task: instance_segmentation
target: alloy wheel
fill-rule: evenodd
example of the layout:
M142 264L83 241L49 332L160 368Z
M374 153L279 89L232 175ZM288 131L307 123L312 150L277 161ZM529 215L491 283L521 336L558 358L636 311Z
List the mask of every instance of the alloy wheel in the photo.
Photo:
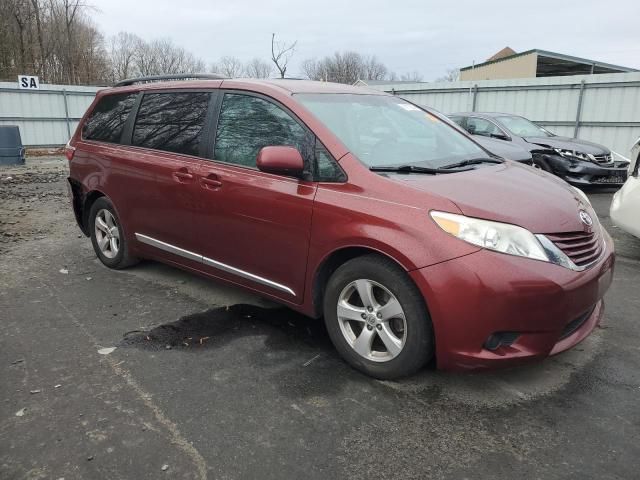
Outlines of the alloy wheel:
M398 356L402 350L406 341L407 329L406 317L399 301L389 289L377 282L366 279L360 279L352 282L343 288L338 298L337 315L340 329L347 343L361 356L371 361L380 362L387 362Z
M108 209L100 209L95 218L95 236L98 247L101 253L107 258L111 259L116 257L120 248L120 232L114 215Z

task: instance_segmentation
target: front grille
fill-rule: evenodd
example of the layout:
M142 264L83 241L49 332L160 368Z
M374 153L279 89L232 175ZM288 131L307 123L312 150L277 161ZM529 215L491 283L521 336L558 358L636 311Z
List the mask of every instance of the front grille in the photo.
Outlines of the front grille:
M604 154L602 155L593 155L592 157L595 162L601 164L608 164L613 162L613 159L612 154Z
M555 245L567 255L575 265L582 267L588 265L596 260L601 255L603 247L600 235L595 232L574 232L551 234L546 235L548 239L552 241Z
M571 335L581 327L584 323L592 314L595 308L594 306L586 312L575 319L569 322L564 328L560 336L559 340L565 339Z

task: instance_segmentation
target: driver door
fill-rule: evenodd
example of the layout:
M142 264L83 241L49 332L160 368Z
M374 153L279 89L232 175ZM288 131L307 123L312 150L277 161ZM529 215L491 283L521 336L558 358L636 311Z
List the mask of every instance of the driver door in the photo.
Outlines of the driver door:
M200 170L199 206L195 223L197 230L198 251L203 253L206 272L215 276L274 295L297 304L302 303L310 238L312 211L316 188L316 182L261 172L256 168L256 157L262 146L285 145L297 147L307 164L312 157L315 137L283 107L268 98L250 93L226 92L223 96L218 118L213 159L203 161Z

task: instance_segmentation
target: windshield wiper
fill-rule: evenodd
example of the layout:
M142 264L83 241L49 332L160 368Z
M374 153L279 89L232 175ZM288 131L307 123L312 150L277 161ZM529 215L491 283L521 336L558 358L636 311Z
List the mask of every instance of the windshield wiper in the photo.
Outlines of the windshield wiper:
M470 169L449 169L448 166L446 170L439 168L422 167L411 165L400 165L398 166L374 166L370 167L370 171L389 172L412 173L434 174L449 173L454 173L468 170Z
M439 168L444 169L451 169L469 166L486 163L499 164L503 163L503 160L501 160L490 158L479 158L475 159L466 160L459 162L447 165Z

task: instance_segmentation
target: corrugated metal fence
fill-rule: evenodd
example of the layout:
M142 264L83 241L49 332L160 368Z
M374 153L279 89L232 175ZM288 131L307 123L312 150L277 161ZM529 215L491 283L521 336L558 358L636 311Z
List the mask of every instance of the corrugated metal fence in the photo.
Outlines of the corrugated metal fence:
M449 83L406 83L375 85L370 87L394 93L417 103L427 105L446 113L461 111L497 111L519 114L546 126L559 135L574 136L603 144L626 157L632 144L640 135L640 73L615 74L508 80L476 81ZM16 125L20 127L23 143L28 146L56 146L65 144L99 88L82 86L42 85L39 90L19 90L16 83L0 82L0 125Z
M75 130L80 119L94 98L99 87L51 85L42 84L38 90L19 90L17 82L0 82L0 125L18 125L20 129L23 145L33 147L47 147L64 145Z
M503 80L469 81L450 83L405 83L369 85L370 87L396 94L413 102L429 106L445 113L469 111L501 112L521 115L549 128L553 132L559 135L580 138L602 144L627 157L632 144L640 135L640 73L629 73Z

